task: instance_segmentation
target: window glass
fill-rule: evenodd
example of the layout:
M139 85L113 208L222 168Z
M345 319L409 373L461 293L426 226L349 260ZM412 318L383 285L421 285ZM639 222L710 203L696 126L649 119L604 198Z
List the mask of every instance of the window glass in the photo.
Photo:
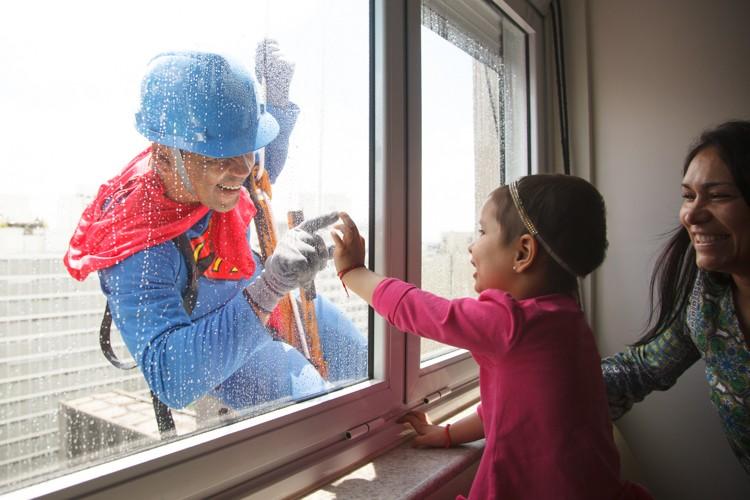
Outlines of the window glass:
M458 16L455 4L436 0L423 2L421 47L422 79L422 287L446 298L475 296L468 246L474 237L479 211L488 194L496 187L528 172L528 121L526 47L526 35L495 9L484 4L480 15L465 6ZM451 347L426 339L421 339L421 360L426 361L451 351Z
M61 261L84 208L93 201L101 184L114 177L151 143L134 126L141 81L153 56L168 51L218 52L266 81L283 81L284 71L292 74L288 97L292 106L272 106L284 89L259 86L255 90L284 131L290 132L285 163L269 144L258 158L270 165L274 154L284 169L273 181L270 225L283 240L291 210L308 219L333 210L349 211L367 238L369 214L370 13L368 0L288 0L147 2L135 0L127 3L30 1L13 3L0 18L0 107L3 111L0 132L5 139L0 207L0 494L165 441L169 434L160 435L144 371L151 373L157 386L176 401L171 413L179 437L249 415L254 415L367 379L368 339L367 307L362 301L347 298L331 264L315 278L318 337L325 367L316 367L304 358L317 356L315 338L295 348L273 338L281 337L249 321L239 331L232 326L252 314L247 303L222 316L216 315L242 291L214 258L198 285L197 301L190 319L169 323L163 318L187 313L172 295L159 296L168 287L163 280L187 284L185 266L178 251L124 259L108 269L134 262L140 266L99 279L96 271L79 283L70 276ZM129 325L141 366L131 370L115 369L101 353L99 331L106 300L102 288L118 301L111 335L114 351L124 362L133 359L116 325ZM258 42L274 39L265 55L265 71L256 69ZM184 149L185 168L225 168L206 162L195 167L196 152ZM210 234L205 225L190 234L195 255L201 257L200 236ZM132 227L126 224L107 229L123 239ZM281 331L289 320L282 312L270 320ZM300 323L305 324L306 309L301 300L289 304L300 311ZM172 151L165 165L178 172ZM257 250L258 237L253 226L249 237ZM219 90L200 94L210 100ZM147 235L145 247L157 248ZM147 335L167 324L159 335ZM212 397L193 398L202 391ZM165 301L155 306L154 295ZM179 380L180 387L164 389ZM327 230L320 235L330 244Z

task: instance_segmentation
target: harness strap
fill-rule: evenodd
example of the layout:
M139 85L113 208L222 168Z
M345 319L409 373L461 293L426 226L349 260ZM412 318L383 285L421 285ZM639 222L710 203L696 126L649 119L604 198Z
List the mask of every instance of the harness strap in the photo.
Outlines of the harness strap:
M108 302L107 302L100 327L99 337L100 347L102 352L107 360L114 366L119 369L128 370L135 368L137 365L136 360L124 361L118 358L112 347L110 338L112 319L111 313Z
M150 391L158 429L162 439L175 435L176 429L172 414L170 408L158 398L154 392Z

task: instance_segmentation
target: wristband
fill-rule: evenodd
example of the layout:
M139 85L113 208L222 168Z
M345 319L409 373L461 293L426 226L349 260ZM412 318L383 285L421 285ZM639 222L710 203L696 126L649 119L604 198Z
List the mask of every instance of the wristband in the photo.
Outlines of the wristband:
M447 424L445 428L445 432L446 440L445 448L451 448L452 446L452 441L450 433L450 430L451 424Z
M346 293L347 297L349 297L348 289L347 288L343 280L343 277L352 270L360 268L365 267L364 265L353 265L338 272L338 276Z

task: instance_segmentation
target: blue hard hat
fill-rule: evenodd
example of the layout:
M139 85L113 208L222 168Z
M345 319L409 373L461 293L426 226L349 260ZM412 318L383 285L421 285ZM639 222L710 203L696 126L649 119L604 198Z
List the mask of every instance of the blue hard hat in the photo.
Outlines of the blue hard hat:
M159 54L151 60L142 82L140 108L136 114L136 129L152 142L211 157L224 158L239 156L260 149L272 141L279 133L279 125L262 103L258 102L254 80L247 70L217 54L197 52L171 52Z

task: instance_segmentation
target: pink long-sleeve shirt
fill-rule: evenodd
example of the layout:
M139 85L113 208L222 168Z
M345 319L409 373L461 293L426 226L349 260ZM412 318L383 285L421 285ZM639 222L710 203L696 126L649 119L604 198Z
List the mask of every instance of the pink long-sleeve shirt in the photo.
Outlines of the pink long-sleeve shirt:
M471 351L479 366L481 404L479 411L486 439L485 449L469 495L469 499L611 499L630 498L631 485L619 480L619 456L614 443L598 352L590 329L581 310L573 298L560 294L517 300L499 290L486 290L476 298L446 300L396 279L386 279L377 286L373 298L373 308L398 329Z

